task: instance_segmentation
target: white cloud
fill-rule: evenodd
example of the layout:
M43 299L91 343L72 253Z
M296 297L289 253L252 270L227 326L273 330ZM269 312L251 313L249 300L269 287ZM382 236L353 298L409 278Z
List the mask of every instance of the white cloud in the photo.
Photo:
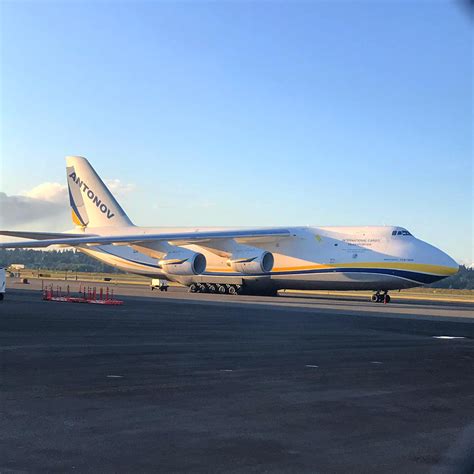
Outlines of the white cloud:
M461 259L455 259L459 265L462 265L466 267L466 268L470 268L474 269L474 263L472 260L472 258L466 259L459 258Z
M54 231L66 230L72 227L67 186L59 183L51 182L44 182L29 190L24 190L18 195L9 195L0 191L0 228L5 229L18 229ZM118 197L126 195L135 189L135 185L123 183L118 179L110 179L105 181L112 193Z
M35 198L27 196L17 195L10 196L0 191L0 226L5 229L14 228L32 223L36 225L41 223L54 226L56 228L59 221L64 223L63 227L66 227L66 218L68 211L68 206L67 201L60 203ZM49 228L45 230L53 230Z
M68 202L67 186L56 183L47 182L38 185L29 191L21 193L25 196L35 199L51 202L57 203L61 203Z

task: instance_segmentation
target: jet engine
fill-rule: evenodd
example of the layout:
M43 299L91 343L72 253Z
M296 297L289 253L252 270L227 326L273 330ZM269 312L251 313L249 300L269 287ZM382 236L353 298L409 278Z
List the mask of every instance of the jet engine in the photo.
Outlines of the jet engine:
M160 259L158 263L164 272L171 275L198 275L204 273L206 269L206 259L204 255L184 248L170 251Z
M237 251L232 254L227 262L227 265L237 272L246 274L257 273L267 273L272 270L274 263L274 259L273 254L267 251L254 248L252 249L246 249L241 251Z

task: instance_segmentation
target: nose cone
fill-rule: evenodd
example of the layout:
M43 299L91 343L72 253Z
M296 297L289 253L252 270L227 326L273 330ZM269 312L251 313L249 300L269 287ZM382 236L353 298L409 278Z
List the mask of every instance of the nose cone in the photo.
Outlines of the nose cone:
M437 249L438 253L437 258L437 264L444 270L445 274L444 276L450 276L456 274L459 270L459 264L452 258L447 254L441 250Z
M459 264L446 253L439 249L423 241L421 252L423 255L423 260L431 266L432 266L432 273L438 275L440 279L456 274L459 270Z
M449 272L449 275L455 275L459 270L459 263L448 255L449 254L442 252L440 249L440 251L443 255L443 260L448 272Z

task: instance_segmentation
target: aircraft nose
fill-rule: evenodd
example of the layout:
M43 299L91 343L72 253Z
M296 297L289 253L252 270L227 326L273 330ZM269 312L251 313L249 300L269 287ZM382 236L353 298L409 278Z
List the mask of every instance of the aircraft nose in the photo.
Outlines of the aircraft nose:
M445 253L441 250L438 252L442 255L440 255L440 260L442 261L441 265L447 268L447 272L448 271L450 275L453 275L459 271L459 265L457 261L452 258L446 253Z
M443 273L447 276L456 274L459 270L459 264L452 258L446 253L439 249L437 249L437 253L436 257L437 265L443 267Z
M435 275L440 279L456 274L459 270L459 266L457 262L446 253L440 249L432 245L422 241L418 241L418 244L416 245L418 261L427 265L427 271L433 275Z

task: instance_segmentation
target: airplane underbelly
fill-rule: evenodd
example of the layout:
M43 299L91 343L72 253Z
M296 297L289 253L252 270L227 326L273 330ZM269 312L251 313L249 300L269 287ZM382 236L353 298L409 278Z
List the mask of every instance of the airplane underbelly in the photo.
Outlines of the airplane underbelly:
M365 272L353 272L333 271L335 272L316 273L300 275L272 275L271 279L274 286L280 289L301 289L324 290L383 290L408 288L417 286L421 283L399 276L382 273L380 274Z

